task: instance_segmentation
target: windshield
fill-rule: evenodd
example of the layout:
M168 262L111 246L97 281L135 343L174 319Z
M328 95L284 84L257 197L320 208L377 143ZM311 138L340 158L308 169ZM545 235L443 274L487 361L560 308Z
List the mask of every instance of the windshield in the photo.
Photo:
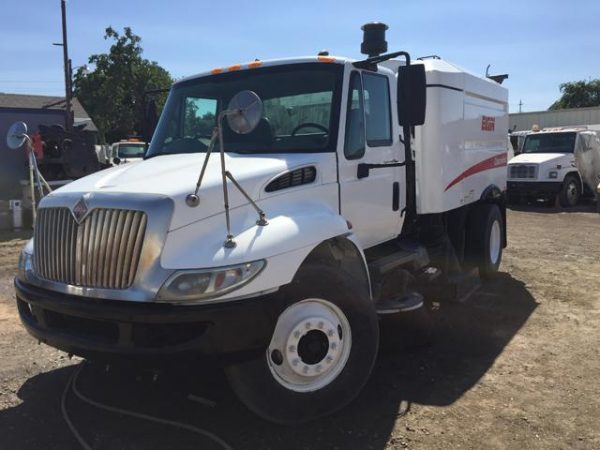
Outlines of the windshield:
M341 82L343 66L337 64L307 63L239 71L189 80L173 87L148 151L148 157L164 154L203 152L207 149L212 131L216 124L216 116L226 107L233 96L243 90L250 90L259 94L264 106L263 117L256 128L251 133L243 135L234 133L229 127L226 120L223 121L223 139L226 151L241 153L312 152L335 151Z
M123 158L143 157L145 152L145 148L144 144L134 144L128 143L124 144L118 144L118 157Z
M553 133L533 134L527 135L523 147L523 153L573 153L576 136L576 132L567 132L565 133Z

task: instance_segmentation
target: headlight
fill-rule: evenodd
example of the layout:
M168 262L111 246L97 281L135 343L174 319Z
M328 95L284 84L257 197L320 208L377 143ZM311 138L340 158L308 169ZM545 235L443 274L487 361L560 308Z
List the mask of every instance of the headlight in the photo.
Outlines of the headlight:
M195 300L199 300L225 294L241 287L251 280L265 267L265 260L263 260L215 269L193 270L184 270L175 272L163 285L158 294L158 300L164 301Z
M549 176L550 179L556 179L558 176L558 172L556 171L550 171L548 176Z
M17 277L22 280L26 279L28 273L33 271L33 255L27 251L27 247L21 251L19 258L18 267L18 272Z

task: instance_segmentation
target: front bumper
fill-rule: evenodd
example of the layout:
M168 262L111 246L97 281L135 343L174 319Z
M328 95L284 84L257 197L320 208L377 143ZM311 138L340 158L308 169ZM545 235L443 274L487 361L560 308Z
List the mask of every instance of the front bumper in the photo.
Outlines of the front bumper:
M124 360L130 362L159 363L182 359L209 357L227 361L255 357L268 347L277 318L285 306L275 293L255 298L217 304L189 306L96 299L58 293L29 285L15 279L16 296L19 315L27 331L38 340L63 351L98 361Z
M529 182L507 181L507 192L509 196L546 197L556 195L561 189L561 182Z

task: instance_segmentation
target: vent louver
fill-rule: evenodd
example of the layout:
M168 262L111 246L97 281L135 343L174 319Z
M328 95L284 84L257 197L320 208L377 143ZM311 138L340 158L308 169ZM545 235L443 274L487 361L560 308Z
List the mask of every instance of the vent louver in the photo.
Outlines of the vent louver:
M313 166L308 166L285 173L272 181L266 186L265 191L267 192L271 192L307 184L314 182L316 178L316 168Z

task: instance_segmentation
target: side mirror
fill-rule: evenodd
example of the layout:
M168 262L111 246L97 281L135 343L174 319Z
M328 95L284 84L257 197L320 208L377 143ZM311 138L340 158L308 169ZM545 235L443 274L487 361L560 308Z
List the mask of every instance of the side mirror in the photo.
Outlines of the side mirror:
M113 162L115 165L119 165L121 163L121 159L119 157L115 157L113 158Z
M149 143L157 125L158 120L157 107L155 100L151 99L145 106L144 117L144 141Z
M426 99L426 85L425 66L420 64L405 66L400 66L398 72L397 103L399 122L400 126L415 126L422 125L425 121Z
M237 134L246 134L250 133L256 128L262 117L263 111L263 103L259 96L254 91L245 90L237 93L230 101L227 108L227 112L226 116L229 127Z
M23 122L16 122L12 124L7 133L6 140L7 146L11 149L15 150L21 147L24 143L27 138L27 125Z

